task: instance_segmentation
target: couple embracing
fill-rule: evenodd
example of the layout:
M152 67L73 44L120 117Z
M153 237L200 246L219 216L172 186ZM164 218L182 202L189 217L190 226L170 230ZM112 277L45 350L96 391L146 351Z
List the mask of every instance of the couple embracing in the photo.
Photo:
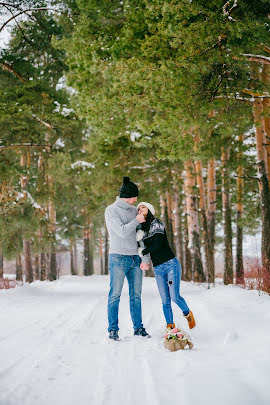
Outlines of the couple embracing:
M143 271L149 269L151 259L154 267L155 276L163 307L164 316L168 328L174 328L173 315L171 305L171 299L179 306L188 322L190 329L196 325L193 315L184 299L180 294L181 265L170 248L163 223L156 217L154 208L150 203L142 202L136 207L132 206L137 200L139 192L138 188L128 177L124 177L119 196L114 203L107 207L105 211L105 218L110 240L109 259L110 287L108 302L108 325L109 338L113 340L119 340L118 329L118 315L120 298L125 278L126 276L129 286L130 310L135 336L151 337L146 331L142 322L141 298Z

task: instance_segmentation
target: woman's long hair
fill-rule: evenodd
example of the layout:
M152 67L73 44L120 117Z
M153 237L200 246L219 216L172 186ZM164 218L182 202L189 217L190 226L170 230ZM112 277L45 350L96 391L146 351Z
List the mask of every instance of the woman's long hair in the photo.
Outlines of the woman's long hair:
M148 212L147 215L145 219L146 219L146 222L142 223L142 229L147 233L149 232L151 223L155 217L153 215L149 209L148 208Z

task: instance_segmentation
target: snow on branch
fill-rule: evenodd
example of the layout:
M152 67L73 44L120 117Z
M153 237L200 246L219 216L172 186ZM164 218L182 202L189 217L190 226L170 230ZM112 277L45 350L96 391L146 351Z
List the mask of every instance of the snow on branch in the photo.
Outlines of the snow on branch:
M72 164L71 163L71 168L73 169L82 168L83 170L87 169L91 169L95 168L95 165L91 163L83 161L78 161L76 162Z
M233 0L233 5L228 9L228 8L230 5L232 1L232 0L230 0L226 2L222 8L223 12L223 15L229 19L229 20L234 21L236 21L231 17L230 13L231 15L232 10L236 7L237 7L237 0Z
M265 64L270 64L270 57L269 57L262 55L243 54L243 56L245 56L248 60L257 62Z

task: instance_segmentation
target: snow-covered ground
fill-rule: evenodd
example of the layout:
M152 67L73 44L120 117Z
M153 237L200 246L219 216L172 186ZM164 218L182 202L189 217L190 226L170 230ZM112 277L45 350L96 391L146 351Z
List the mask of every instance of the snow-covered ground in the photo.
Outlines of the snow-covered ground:
M143 322L152 339L134 338L129 312L127 285L125 285L120 305L120 342L109 341L107 337L107 318L106 309L109 278L104 276L78 277L66 276L55 282L38 282L11 290L0 290L0 405L112 405L165 404L198 405L261 405L270 403L270 347L269 343L270 329L270 299L267 295L260 296L254 291L246 291L234 286L221 286L208 290L205 286L182 282L182 293L192 309L198 325L191 333L195 349L170 352L163 348L164 321L161 304L154 279L145 278L143 288ZM176 325L187 330L186 321L174 305Z

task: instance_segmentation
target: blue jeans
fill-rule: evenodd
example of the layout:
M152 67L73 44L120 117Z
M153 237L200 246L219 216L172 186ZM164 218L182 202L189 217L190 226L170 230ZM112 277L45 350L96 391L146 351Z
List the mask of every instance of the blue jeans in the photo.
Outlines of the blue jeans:
M114 330L118 331L118 315L120 298L125 278L126 276L129 286L130 312L134 329L135 330L143 326L142 322L141 305L141 301L142 283L143 273L140 268L141 258L137 255L130 256L126 255L114 254L109 254L110 289L108 299L108 322L109 324L108 331Z
M180 290L181 270L182 272L181 266L177 258L175 258L155 267L154 268L155 275L158 288L161 297L163 308L164 315L166 320L167 324L173 324L173 315L171 305L171 300L176 303L183 312L184 315L186 315L190 312L186 302L183 297L180 296Z

